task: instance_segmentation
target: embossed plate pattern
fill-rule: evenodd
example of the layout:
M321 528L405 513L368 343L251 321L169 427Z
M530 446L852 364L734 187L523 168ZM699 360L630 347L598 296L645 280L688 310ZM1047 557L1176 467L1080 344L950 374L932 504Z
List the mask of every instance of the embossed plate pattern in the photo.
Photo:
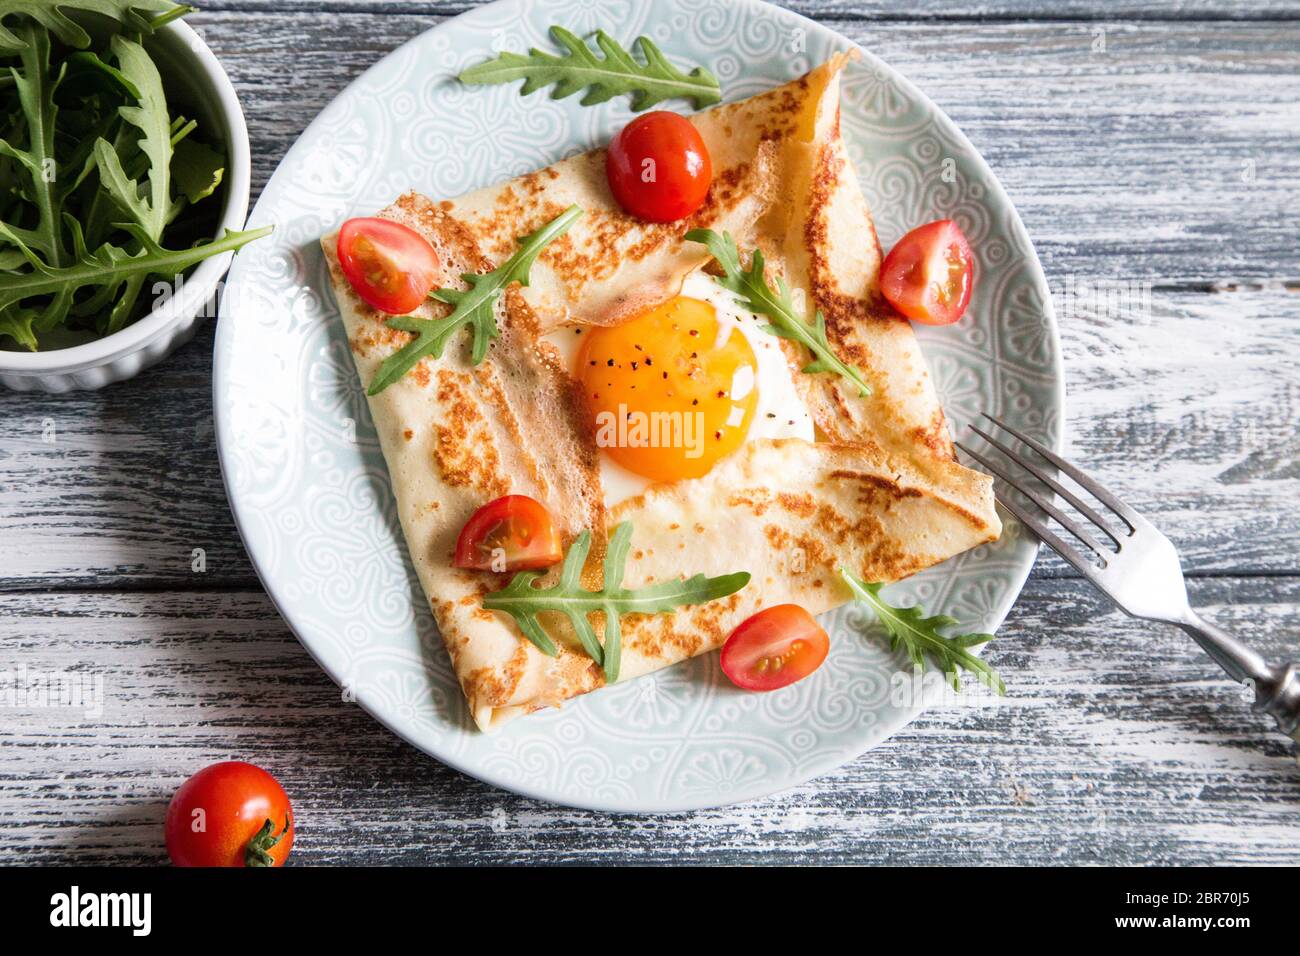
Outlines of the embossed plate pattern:
M851 42L809 20L754 0L701 4L693 0L579 0L542 4L504 0L442 23L391 53L348 87L302 134L262 194L249 223L276 225L275 235L237 258L228 281L216 337L214 385L218 440L230 503L251 559L280 612L322 667L377 719L428 754L489 783L549 801L605 810L651 812L698 808L751 799L800 783L856 757L912 719L922 705L899 694L895 676L902 668L865 612L845 608L825 616L834 647L815 676L776 693L750 694L731 688L711 655L514 722L491 736L475 731L406 554L383 459L329 289L317 239L351 215L371 213L410 187L443 198L535 169L603 143L632 116L624 99L589 108L508 87L462 88L453 76L493 50L548 47L547 28L557 22L582 35L603 27L628 45L639 33L652 37L678 64L704 64L720 78L725 100L739 99L792 79ZM957 220L975 247L979 280L972 309L957 327L918 330L954 432L985 409L1057 445L1063 401L1059 346L1046 282L1018 216L984 161L945 115L896 72L867 53L845 75L842 117L851 155L886 248L912 225L948 216ZM893 587L891 596L919 600L977 630L994 630L1017 596L1038 549L1009 521L1004 537Z

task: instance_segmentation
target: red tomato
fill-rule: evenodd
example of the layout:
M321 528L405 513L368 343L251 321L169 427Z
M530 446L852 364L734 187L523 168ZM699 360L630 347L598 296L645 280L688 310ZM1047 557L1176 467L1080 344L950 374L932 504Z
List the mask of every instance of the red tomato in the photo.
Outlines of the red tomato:
M973 256L969 243L957 225L952 220L939 220L911 230L893 247L883 262L880 281L883 295L897 310L910 319L924 324L943 325L954 323L963 315L969 303L975 281Z
M439 259L431 246L419 233L399 223L380 218L354 218L345 222L338 235L337 254L343 272L357 294L371 306L393 315L405 315L415 310L425 299L435 283L439 267Z
M728 638L721 651L721 665L724 672L733 683L745 690L771 691L796 682L811 674L822 664L829 650L829 637L804 608L793 604L783 604L764 609L742 622Z
M561 541L550 514L544 505L530 497L522 495L509 495L497 499L478 509L465 524L458 538L453 566L461 568L504 572L551 567L562 559Z
M612 193L624 211L642 219L655 222L669 222L688 217L704 203L712 180L711 160L705 143L694 126L680 115L665 111L655 111L633 119L612 140L607 151L606 173Z
M166 845L173 864L184 867L282 866L291 850L294 834L292 811L287 795L273 776L256 766L242 761L228 761L210 765L192 776L175 793L167 811L165 827Z

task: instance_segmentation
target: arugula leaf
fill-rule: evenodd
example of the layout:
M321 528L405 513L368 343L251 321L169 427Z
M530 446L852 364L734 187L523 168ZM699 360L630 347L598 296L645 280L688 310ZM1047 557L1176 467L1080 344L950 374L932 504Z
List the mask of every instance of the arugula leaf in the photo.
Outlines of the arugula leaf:
M721 101L718 80L707 70L697 66L688 75L675 68L647 36L638 37L635 44L644 61L640 63L616 41L603 31L596 30L596 43L605 58L598 57L580 37L557 25L550 28L550 37L568 53L555 55L533 48L525 55L508 52L464 70L457 79L469 85L497 84L523 79L522 96L554 84L551 99L563 99L584 88L590 88L580 103L584 106L602 103L619 94L632 94L632 109L639 112L664 100L674 98L690 99L697 110Z
M146 164L146 182L144 187L123 170L118 153L112 144L101 138L96 142L94 153L102 187L119 208L154 242L161 241L164 227L172 221L181 207L171 201L170 167L172 158L171 123L161 77L154 63L139 43L115 35L109 46L124 77L138 92L137 104L118 107L118 114L141 133L137 146ZM134 310L145 276L137 274L125 283L107 319L105 331L110 334L119 330Z
M170 196L171 124L161 77L153 62L140 44L117 36L112 39L111 48L123 75L139 90L138 105L118 107L118 114L141 132L137 146L147 161L147 197L141 197L126 209L155 240L160 239L163 228L173 217L173 208Z
M173 182L189 203L194 204L213 194L223 181L226 159L224 155L206 145L184 137L174 144L171 170Z
M178 117L170 122L172 154L171 174L174 182L179 179L177 154L181 144L198 127L195 121ZM78 188L100 168L94 152L102 135L87 144L79 145L74 158L82 158L81 171L68 191ZM129 152L130 138L127 125L114 112L113 117L101 120L102 133L114 132L112 148L118 155L120 165L122 154ZM101 188L93 196L89 216L91 220L100 220L101 231L111 227L109 220L118 206L116 201ZM150 162L149 157L137 150L129 165L123 167L127 178L136 180L147 173ZM173 205L173 213L178 212L182 205L178 200ZM92 229L87 227L87 236L93 235Z
M872 392L861 370L842 361L829 344L823 314L818 310L812 323L805 322L797 313L789 288L783 278L777 277L777 290L773 291L766 281L762 251L756 248L753 252L750 270L746 273L741 266L739 252L729 231L721 235L710 229L696 229L685 234L686 240L704 244L724 270L725 276L713 276L716 282L739 297L743 306L753 313L765 315L773 321L763 329L769 333L801 344L813 354L814 360L801 370L806 373L834 372L849 381L864 398Z
M40 251L55 267L64 266L68 255L59 227L63 215L61 194L58 188L59 165L55 155L57 105L54 96L67 68L62 65L56 73L50 66L51 41L48 34L26 20L18 31L24 45L20 52L21 71L10 68L21 109L27 121L27 149L20 149L0 140L0 153L16 161L25 171L30 185L28 195L36 209L37 221L32 229L14 229L12 245L28 245ZM22 344L34 349L35 337L33 330L47 331L66 321L72 302L72 292L59 288L38 310L26 309L9 314L5 324L6 331Z
M751 580L748 571L713 577L698 574L684 581L666 581L636 589L625 589L622 584L633 529L630 522L622 522L614 529L605 555L603 588L597 592L583 589L580 578L590 547L591 533L584 530L566 552L558 583L548 588L536 588L533 583L545 573L540 571L518 571L507 587L484 597L483 607L508 613L522 632L544 655L557 656L556 646L540 625L538 614L545 612L565 613L587 654L603 668L607 683L618 681L621 659L621 613L654 613L672 610L679 606L705 603L739 591ZM603 649L586 615L599 610L605 617L605 639Z
M115 218L120 215L120 206L103 181L95 150L99 142L98 136L76 185L82 189L84 213L83 229L88 245L96 247L112 238ZM114 112L105 131L111 133L111 147L121 164L122 157L129 154L132 142L131 127ZM130 170L124 168L127 178L136 179L147 170L148 158L138 154L130 159Z
M23 23L19 32L24 44L21 51L21 70L10 68L27 126L27 149L22 149L0 139L0 153L18 162L27 174L29 195L38 217L34 227L21 233L25 244L39 251L56 266L63 265L66 252L59 229L62 209L58 190L59 168L55 153L57 107L54 98L64 70L52 71L50 64L50 40L48 34L33 24Z
M0 335L9 335L19 343L31 350L36 350L37 340L32 328L34 320L38 314L35 310L14 308L14 309L0 311Z
M888 604L879 594L883 584L862 582L842 567L839 572L856 599L871 606L891 637L891 651L902 645L915 666L925 670L927 656L944 672L954 690L960 691L959 667L973 674L984 684L1005 697L1006 689L1003 680L989 664L972 654L968 649L992 640L994 635L986 633L971 633L948 637L938 633L938 628L954 626L959 622L947 614L925 617L920 607L895 607Z
M23 251L32 269L26 273L0 276L0 315L30 298L66 291L70 294L92 285L115 289L133 277L154 275L177 276L205 259L225 252L238 250L248 243L269 234L273 227L268 226L246 231L227 231L222 237L196 247L174 250L165 249L149 237L138 225L130 224L125 229L141 243L141 251L133 253L107 243L92 253L87 251L77 231L78 262L62 269L48 266L16 237L7 225L0 223L0 239L7 239Z
M441 357L446 344L462 327L469 325L473 330L472 363L476 365L483 361L490 342L499 335L494 308L495 301L509 284L516 281L525 286L529 285L529 272L536 259L549 243L566 232L584 212L575 205L531 234L517 240L519 248L507 261L493 271L482 274L464 273L461 278L471 286L468 290L435 289L429 294L432 298L454 306L453 311L443 318L429 320L408 316L391 318L386 323L387 327L415 334L416 338L383 361L368 388L367 395L376 395L397 381L426 356Z
M169 0L0 0L0 55L14 54L26 48L28 40L20 34L16 35L3 25L3 21L14 15L26 15L70 47L82 49L90 45L91 37L81 26L66 16L63 11L91 12L111 18L134 32L148 32L195 9Z
M142 94L124 74L93 51L86 50L76 52L67 57L68 73L65 85L73 88L84 87L94 92L96 81L109 80L108 88L115 88L120 94L138 99Z
M190 138L198 124L169 112L162 75L138 38L193 9L172 0L0 0L0 335L34 350L43 343L56 347L62 337L42 335L58 328L114 333L139 313L142 288L152 275L170 279L210 256L235 249L265 232L234 233L210 242L210 220L192 217L175 224L183 210L213 194L222 182L225 160L219 153ZM121 28L92 36L66 13L99 15Z

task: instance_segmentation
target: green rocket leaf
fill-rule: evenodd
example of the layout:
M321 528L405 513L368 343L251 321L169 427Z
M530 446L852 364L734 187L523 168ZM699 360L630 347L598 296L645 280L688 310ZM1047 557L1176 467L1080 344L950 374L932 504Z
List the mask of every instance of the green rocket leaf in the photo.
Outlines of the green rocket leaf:
M644 63L638 61L616 41L603 31L596 31L595 40L603 58L592 51L584 40L560 26L551 26L551 38L567 52L557 56L534 48L526 55L508 52L467 69L458 76L461 82L472 85L497 84L523 79L522 96L553 84L551 99L563 99L583 89L588 91L581 101L584 106L602 103L617 95L631 94L633 111L641 111L667 99L678 98L690 99L697 110L716 103L721 99L718 81L709 71L697 66L688 74L674 67L649 38L643 36L634 41Z
M211 241L211 218L179 217L191 204L211 196L221 183L224 158L189 138L197 124L169 111L163 77L139 38L193 9L170 0L0 0L0 336L32 350L68 340L63 331L113 333L143 312L142 289L152 276L170 281L201 260L234 249L264 232L230 234ZM94 38L79 22L81 13L96 22Z
M55 153L57 107L54 98L65 68L51 68L49 35L32 23L22 23L18 35L24 40L20 58L21 68L10 69L22 113L26 120L26 149L0 139L0 153L16 161L23 169L29 184L26 193L35 209L36 223L29 229L21 232L25 244L41 253L55 266L61 266L67 251L60 232L62 210L58 188L60 169Z
M585 530L573 543L566 554L557 583L546 589L533 586L545 572L518 571L507 587L484 597L483 607L508 613L525 636L546 655L556 656L558 650L537 619L541 612L565 613L586 653L603 668L607 683L618 681L621 659L621 613L658 613L682 606L709 602L741 590L751 578L747 571L712 577L697 574L685 580L666 581L636 589L625 589L622 584L633 528L629 521L616 526L605 553L603 586L598 592L584 589L580 578L591 544L591 533ZM586 615L598 611L605 615L605 638L603 647Z
M824 318L819 309L812 323L807 322L798 315L788 285L778 275L776 291L767 284L761 250L754 249L749 272L742 268L738 249L730 233L719 234L713 230L697 229L686 233L685 240L704 244L724 271L725 275L713 277L716 282L739 297L743 306L752 312L767 316L771 321L764 331L800 343L813 354L814 360L802 369L805 373L833 372L846 379L865 397L872 392L861 370L842 361L835 353L828 341Z
M954 690L961 690L959 668L968 671L1000 695L1005 696L1006 690L1003 680L991 666L970 652L969 648L983 644L993 639L994 635L986 633L975 633L946 636L940 634L939 629L957 625L956 619L946 615L925 616L920 607L896 607L887 603L879 594L883 584L862 582L845 569L840 568L840 574L857 600L871 607L891 637L891 651L903 647L916 667L925 670L927 658L933 661L945 674Z
M174 250L165 249L154 242L136 225L126 228L141 244L141 251L133 254L108 243L91 254L81 245L77 262L65 268L49 267L0 223L0 237L17 245L25 254L33 270L16 276L10 275L0 276L0 315L32 297L53 294L62 290L73 292L90 286L116 288L133 277L155 275L174 277L209 257L238 249L250 242L269 234L273 229L269 226L241 232L228 231L222 237L196 247Z
M28 42L21 30L16 34L5 27L3 22L18 14L29 17L64 43L79 49L87 47L91 41L89 34L65 14L72 11L94 13L113 19L126 28L136 32L149 32L194 9L168 0L0 0L0 55L14 54L24 49Z
M493 271L482 274L463 274L461 278L471 286L468 290L434 289L430 294L431 298L453 305L453 312L442 318L429 320L406 316L389 319L385 324L390 328L412 333L417 337L382 362L368 388L368 395L376 395L400 379L426 356L441 357L447 343L464 326L470 326L473 332L472 361L477 366L485 357L489 343L499 335L494 307L496 300L509 284L516 281L527 287L532 264L549 243L566 232L583 213L579 207L571 206L566 211L531 234L518 239L518 249L507 261Z

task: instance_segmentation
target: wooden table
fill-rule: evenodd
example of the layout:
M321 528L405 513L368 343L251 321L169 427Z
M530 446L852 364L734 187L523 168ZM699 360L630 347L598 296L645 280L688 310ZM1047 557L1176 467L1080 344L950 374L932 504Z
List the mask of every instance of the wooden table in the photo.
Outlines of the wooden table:
M1183 634L1127 620L1056 559L1043 558L989 653L1013 691L1009 707L931 712L876 750L801 788L756 803L685 815L617 816L564 809L518 798L457 774L401 742L341 696L281 622L250 567L229 514L214 447L210 385L212 324L191 344L137 380L90 394L0 394L0 666L33 670L91 669L106 680L103 715L0 707L0 862L162 862L161 816L173 790L192 771L219 758L250 758L278 775L296 801L296 863L638 862L1137 863L1300 862L1300 771L1282 740ZM1193 602L1271 655L1300 657L1300 439L1300 241L1300 5L1259 0L1187 0L1176 8L1143 0L987 0L959 3L812 0L791 5L864 44L915 80L968 132L1016 201L1052 283L1149 282L1151 309L1071 308L1060 315L1067 377L1069 453L1155 519L1184 554ZM208 0L192 19L229 70L243 100L253 141L256 194L306 123L357 74L391 49L465 5L374 0ZM192 549L206 549L206 571L192 571Z

